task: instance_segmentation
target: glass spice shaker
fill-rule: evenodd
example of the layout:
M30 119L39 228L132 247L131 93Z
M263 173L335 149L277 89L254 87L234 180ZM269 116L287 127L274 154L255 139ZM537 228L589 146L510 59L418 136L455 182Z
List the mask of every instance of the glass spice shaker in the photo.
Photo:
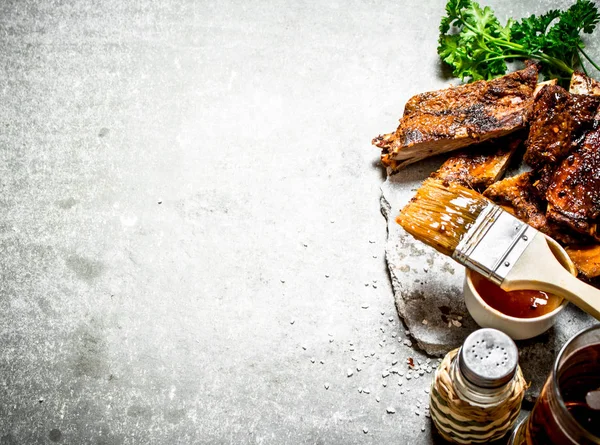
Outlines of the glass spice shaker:
M502 438L513 426L519 414L524 393L527 386L518 363L518 351L516 345L509 336L497 330L486 328L475 331L469 335L460 349L451 351L446 356L436 371L430 393L430 413L434 424L443 438L451 442L462 444L485 443Z

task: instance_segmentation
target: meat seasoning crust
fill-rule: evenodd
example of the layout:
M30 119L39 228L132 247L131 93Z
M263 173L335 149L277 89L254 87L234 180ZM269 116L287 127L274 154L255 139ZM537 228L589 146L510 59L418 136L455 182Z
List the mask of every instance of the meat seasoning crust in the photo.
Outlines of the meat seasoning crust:
M530 64L524 69L490 81L481 81L437 91L420 94L413 97L407 102L397 132L378 136L371 142L382 149L381 162L394 171L427 157L454 150L489 139L505 135L525 126L529 117L538 76L538 67L534 64Z
M482 190L490 186L503 176L514 154L525 138L525 134L518 132L505 138L490 140L459 151L452 155L437 171L432 173L431 177L437 178L446 182L454 182L473 189Z
M545 212L547 204L544 200L540 199L533 185L533 172L524 172L519 175L503 179L493 184L484 191L483 195L494 202L498 204L521 220L564 244L576 244L582 241L591 241L563 227L552 221L549 221Z
M561 87L556 85L550 85L544 87L536 97L531 118L531 124L527 148L524 159L528 164L537 169L541 168L546 164L556 164L569 154L574 148L578 146L593 123L596 112L600 103L600 97L588 95L571 94Z
M555 172L553 178L546 194L548 205L547 215L549 219L565 225L578 232L600 239L600 235L597 230L598 219L600 215L600 128L588 133L583 145L566 158Z

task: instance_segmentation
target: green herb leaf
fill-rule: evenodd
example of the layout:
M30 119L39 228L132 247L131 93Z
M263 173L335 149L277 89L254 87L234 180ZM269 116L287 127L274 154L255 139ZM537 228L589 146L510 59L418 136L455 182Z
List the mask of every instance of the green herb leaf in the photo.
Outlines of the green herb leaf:
M488 6L483 8L477 3L470 0L449 0L446 5L446 15L442 18L439 29L438 52L441 58L453 68L453 75L468 80L490 79L506 73L507 67L505 61L509 59L525 60L534 59L540 62L543 74L547 77L567 78L581 63L581 56L587 59L596 69L600 69L583 50L585 46L580 33L592 33L600 19L600 15L594 3L589 0L579 0L566 11L552 10L540 16L533 15L518 22L511 19L503 27Z

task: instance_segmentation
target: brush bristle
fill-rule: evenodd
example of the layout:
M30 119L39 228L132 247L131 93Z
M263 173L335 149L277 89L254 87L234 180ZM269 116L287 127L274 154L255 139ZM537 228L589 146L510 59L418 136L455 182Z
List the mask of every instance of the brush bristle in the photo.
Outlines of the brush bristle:
M404 208L396 220L405 230L419 240L433 247L440 252L451 257L462 237L472 225L482 210L490 202L485 198L475 191L454 183L446 183L441 180L428 178L417 191L416 195Z

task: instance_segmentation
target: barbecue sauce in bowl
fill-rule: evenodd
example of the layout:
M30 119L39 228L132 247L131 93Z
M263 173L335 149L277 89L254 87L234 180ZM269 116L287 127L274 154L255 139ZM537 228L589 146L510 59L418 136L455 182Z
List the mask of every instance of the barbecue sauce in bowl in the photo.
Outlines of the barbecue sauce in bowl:
M519 318L535 318L550 313L562 304L563 298L549 293L535 290L522 290L507 292L477 273L473 273L472 278L473 284L482 299L490 306L508 316Z

